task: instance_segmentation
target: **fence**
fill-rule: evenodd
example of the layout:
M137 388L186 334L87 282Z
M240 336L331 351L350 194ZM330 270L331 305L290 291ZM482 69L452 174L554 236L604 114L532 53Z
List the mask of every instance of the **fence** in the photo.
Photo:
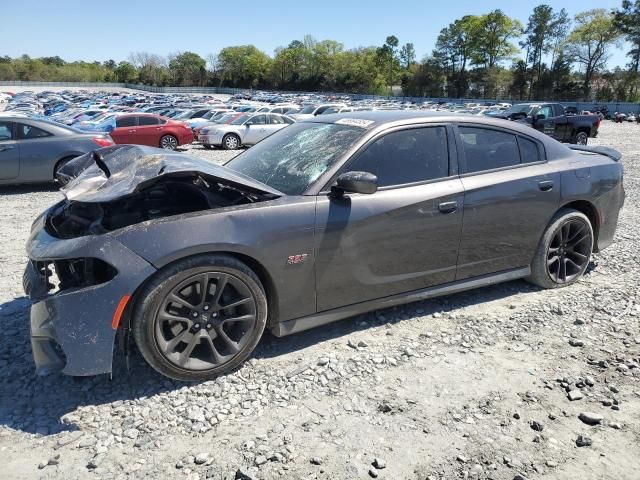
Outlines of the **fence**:
M139 84L117 83L54 82L21 81L0 81L0 86L47 87L101 88L108 88L113 89L124 88L162 94L172 93L219 94L227 94L231 95L248 92L248 89L241 89L221 87L161 87ZM328 92L288 92L272 92L275 93L314 94L338 96L345 96L355 100L391 100L407 102L422 102L426 101L456 103L483 103L492 102L523 103L523 100L507 99L445 98L390 96ZM566 107L575 107L578 111L587 110L591 111L603 108L607 108L610 113L616 112L629 113L640 113L640 103L622 102L584 102L566 101L561 103Z

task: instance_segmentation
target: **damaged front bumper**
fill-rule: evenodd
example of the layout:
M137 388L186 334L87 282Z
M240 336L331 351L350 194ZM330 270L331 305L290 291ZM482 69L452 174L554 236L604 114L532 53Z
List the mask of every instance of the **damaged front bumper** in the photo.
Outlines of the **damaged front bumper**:
M65 375L82 376L111 372L113 352L116 329L111 323L120 300L125 296L132 294L139 285L155 271L154 267L116 240L102 236L88 236L64 240L53 237L44 229L45 213L34 222L27 246L29 260L23 276L23 288L32 301L30 318L32 351L37 373L44 374L61 370Z

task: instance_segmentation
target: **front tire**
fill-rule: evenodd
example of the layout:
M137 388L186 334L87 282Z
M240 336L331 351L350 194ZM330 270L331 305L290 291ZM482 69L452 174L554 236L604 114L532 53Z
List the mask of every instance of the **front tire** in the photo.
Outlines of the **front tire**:
M240 139L237 135L233 134L228 134L223 137L222 141L222 145L223 149L228 150L234 150L240 147L241 141L240 143Z
M171 135L165 135L161 137L160 142L160 147L164 149L170 150L174 150L178 147L179 143L177 138L175 136Z
M531 274L527 280L543 288L549 289L567 286L577 282L584 273L588 266L593 248L594 240L593 228L588 218L581 212L571 209L561 209L554 216L544 233L534 257L531 266Z
M225 255L211 254L184 259L172 264L159 272L157 276L143 288L134 307L132 322L132 332L136 343L145 360L158 372L173 379L184 381L204 381L228 373L244 362L257 345L265 328L267 316L267 300L262 286L258 278L250 268L236 258Z

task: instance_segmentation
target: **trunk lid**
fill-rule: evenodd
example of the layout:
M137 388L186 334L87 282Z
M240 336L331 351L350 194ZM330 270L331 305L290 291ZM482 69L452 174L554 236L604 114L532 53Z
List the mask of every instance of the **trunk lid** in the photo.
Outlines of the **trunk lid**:
M622 154L618 151L612 148L601 146L595 146L573 145L567 145L570 149L578 152L586 154L590 154L603 155L608 157L617 162L622 158Z

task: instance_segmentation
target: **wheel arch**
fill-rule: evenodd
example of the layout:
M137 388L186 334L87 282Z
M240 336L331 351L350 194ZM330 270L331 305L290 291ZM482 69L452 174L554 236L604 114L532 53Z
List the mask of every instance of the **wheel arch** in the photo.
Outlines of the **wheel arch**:
M177 256L168 261L156 266L157 270L141 282L131 295L131 299L128 303L123 315L123 319L118 330L125 329L129 330L131 326L131 320L134 307L139 300L141 293L149 282L151 282L159 273L177 262L187 259L212 254L229 256L241 261L247 265L257 276L265 290L268 308L267 327L268 328L274 325L279 317L278 300L278 294L275 282L265 266L261 262L249 255L243 253L221 249L222 250L209 250Z
M586 200L575 200L573 201L562 205L558 211L562 209L574 209L586 215L590 222L594 233L593 252L598 253L598 239L600 224L600 216L598 211L594 204Z
M51 175L52 179L55 180L55 176L56 172L59 167L63 162L71 160L78 157L79 156L84 155L84 153L67 153L64 155L55 162L54 165Z

